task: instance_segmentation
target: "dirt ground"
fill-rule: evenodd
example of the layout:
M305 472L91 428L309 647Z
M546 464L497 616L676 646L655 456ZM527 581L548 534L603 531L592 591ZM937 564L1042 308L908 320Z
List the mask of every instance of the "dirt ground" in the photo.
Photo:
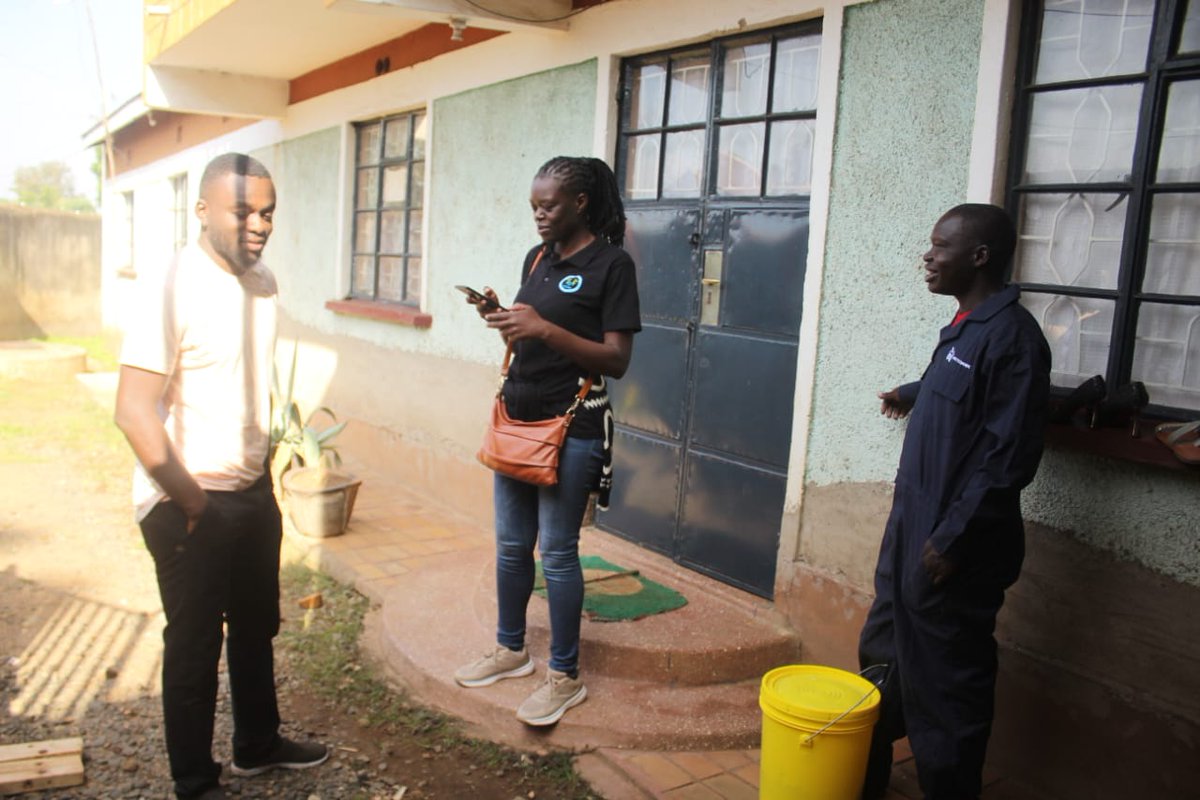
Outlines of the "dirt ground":
M132 518L128 493L132 458L110 415L79 382L33 383L0 379L0 744L83 735L86 785L48 791L30 797L171 798L162 740L159 679L162 620L151 561ZM317 769L245 780L225 778L231 796L322 798L472 798L476 800L589 797L563 757L518 754L448 735L445 723L430 724L439 731L435 737L412 731L412 707L401 722L381 720L337 694L338 686L314 687L288 648L305 646L302 639L280 639L277 670L286 736L314 736L334 746L334 759ZM302 623L296 600L308 587L292 584L282 601L285 631ZM214 756L228 763L228 705L221 697ZM349 660L339 669L362 671L351 647Z

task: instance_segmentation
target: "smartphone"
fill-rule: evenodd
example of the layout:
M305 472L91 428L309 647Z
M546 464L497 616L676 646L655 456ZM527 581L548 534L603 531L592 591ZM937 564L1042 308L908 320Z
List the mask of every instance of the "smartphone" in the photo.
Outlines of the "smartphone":
M488 296L470 287L463 285L456 285L455 288L468 296L472 303L484 302L486 310L503 311L508 311L497 302Z

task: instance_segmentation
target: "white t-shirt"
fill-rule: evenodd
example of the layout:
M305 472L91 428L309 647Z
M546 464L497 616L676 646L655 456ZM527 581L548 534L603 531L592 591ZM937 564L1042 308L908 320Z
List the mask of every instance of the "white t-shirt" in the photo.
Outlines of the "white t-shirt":
M238 278L223 269L196 245L187 245L166 268L139 275L135 311L127 322L120 363L164 375L169 379L158 409L169 437L190 473L205 490L241 491L253 484L264 472L269 445L270 390L276 330L276 282L270 270L260 262ZM139 522L166 495L138 462L134 472L133 499Z

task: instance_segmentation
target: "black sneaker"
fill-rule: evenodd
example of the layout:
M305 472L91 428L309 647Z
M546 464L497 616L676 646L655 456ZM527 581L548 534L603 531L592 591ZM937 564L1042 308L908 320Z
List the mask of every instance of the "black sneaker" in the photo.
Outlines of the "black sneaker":
M206 790L196 797L195 800L227 800L227 795L219 785Z
M274 768L281 768L299 770L316 766L326 761L330 753L327 746L314 742L297 742L281 737L276 747L264 757L253 762L239 764L235 758L230 768L234 775L246 777L258 775Z

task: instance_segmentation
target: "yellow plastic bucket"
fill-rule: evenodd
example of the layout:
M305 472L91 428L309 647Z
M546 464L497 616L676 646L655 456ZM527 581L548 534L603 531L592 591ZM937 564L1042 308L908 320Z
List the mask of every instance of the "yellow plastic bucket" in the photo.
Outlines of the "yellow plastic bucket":
M874 684L856 674L832 667L809 665L790 665L771 670L763 676L759 701L763 714L761 747L760 800L858 800L862 789L873 726L878 718L880 696Z

